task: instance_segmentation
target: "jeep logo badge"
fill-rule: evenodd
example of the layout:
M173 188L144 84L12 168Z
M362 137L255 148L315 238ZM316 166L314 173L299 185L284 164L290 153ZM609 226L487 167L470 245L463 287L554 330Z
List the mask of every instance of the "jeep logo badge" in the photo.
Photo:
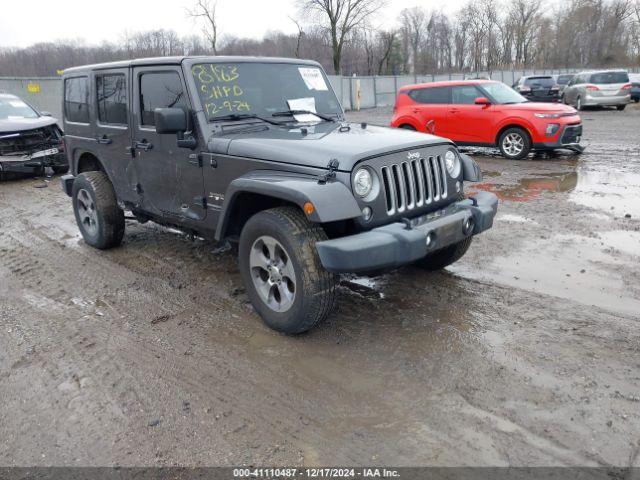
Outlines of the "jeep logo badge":
M408 160L415 160L420 158L420 153L418 152L409 152L407 155Z

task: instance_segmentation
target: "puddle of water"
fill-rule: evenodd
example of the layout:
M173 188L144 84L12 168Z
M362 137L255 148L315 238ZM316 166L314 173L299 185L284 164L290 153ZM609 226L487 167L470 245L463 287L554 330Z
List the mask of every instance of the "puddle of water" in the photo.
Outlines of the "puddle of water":
M634 216L640 216L640 174L614 171L605 172L601 171L597 172L580 172L576 187L569 198L573 202L599 210L621 215L630 214Z
M625 280L623 271L620 266L636 260L629 257L640 255L640 233L624 231L603 232L598 239L576 235L558 235L549 239L530 242L508 256L495 258L491 263L481 270L474 270L463 263L453 265L450 269L455 275L478 280L486 280L535 292L572 300L582 304L595 306L614 311L635 315L640 311L640 296L633 291L636 287Z
M556 173L540 174L533 177L528 177L520 179L516 185L508 185L492 183L481 183L470 188L492 192L496 194L500 200L504 200L516 202L527 202L535 199L545 192L569 192L575 189L578 183L578 174L575 172L565 172L561 173Z

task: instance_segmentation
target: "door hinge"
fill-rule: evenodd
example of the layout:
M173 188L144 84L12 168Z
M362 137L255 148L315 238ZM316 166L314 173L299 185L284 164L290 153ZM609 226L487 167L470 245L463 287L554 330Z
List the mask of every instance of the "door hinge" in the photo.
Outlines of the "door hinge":
M201 197L196 197L194 198L194 202L199 205L204 209L206 210L208 206L207 196L203 196Z
M336 178L336 174L339 168L340 162L336 159L331 159L327 167L329 171L319 177L318 183L322 185L327 183L329 180L333 180Z

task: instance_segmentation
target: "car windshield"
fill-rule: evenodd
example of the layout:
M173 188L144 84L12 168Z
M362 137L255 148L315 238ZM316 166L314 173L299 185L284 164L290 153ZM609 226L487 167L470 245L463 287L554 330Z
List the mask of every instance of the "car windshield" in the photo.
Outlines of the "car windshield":
M0 120L25 119L31 119L38 118L39 114L23 101L18 98L12 97L4 97L0 96Z
M604 72L600 73L592 74L590 78L590 83L597 84L618 84L625 83L629 82L629 75L625 72Z
M493 100L499 104L510 104L527 102L527 99L503 83L496 82L494 83L484 83L479 85Z
M555 85L555 81L552 77L546 76L548 77L531 77L526 79L525 85L530 86L551 87Z
M567 85L569 82L573 77L573 75L559 75L557 78L557 83L560 85Z
M228 120L230 115L254 115L270 119L275 114L290 111L309 111L332 117L342 115L343 111L324 73L320 68L310 65L275 63L204 63L193 65L192 72L207 119L211 122L224 117Z

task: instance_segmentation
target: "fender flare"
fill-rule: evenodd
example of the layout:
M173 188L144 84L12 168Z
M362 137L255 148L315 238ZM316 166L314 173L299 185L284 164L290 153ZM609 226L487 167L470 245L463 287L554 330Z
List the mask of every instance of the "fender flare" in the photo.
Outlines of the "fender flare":
M315 210L308 217L311 222L320 224L356 218L362 215L360 208L349 188L341 182L335 180L320 184L316 176L274 171L254 171L237 178L230 183L225 195L225 201L216 230L215 237L218 241L222 239L230 221L230 214L239 195L243 193L254 193L291 202L302 209L307 202L311 202Z
M469 156L460 152L459 151L459 155L461 160L463 172L463 180L471 182L481 182L483 178L482 173L477 163Z
M516 127L523 129L527 132L532 140L536 131L536 130L534 125L525 119L517 117L510 117L503 120L497 125L495 137L495 141L496 147L499 143L500 137L502 131L507 128Z

